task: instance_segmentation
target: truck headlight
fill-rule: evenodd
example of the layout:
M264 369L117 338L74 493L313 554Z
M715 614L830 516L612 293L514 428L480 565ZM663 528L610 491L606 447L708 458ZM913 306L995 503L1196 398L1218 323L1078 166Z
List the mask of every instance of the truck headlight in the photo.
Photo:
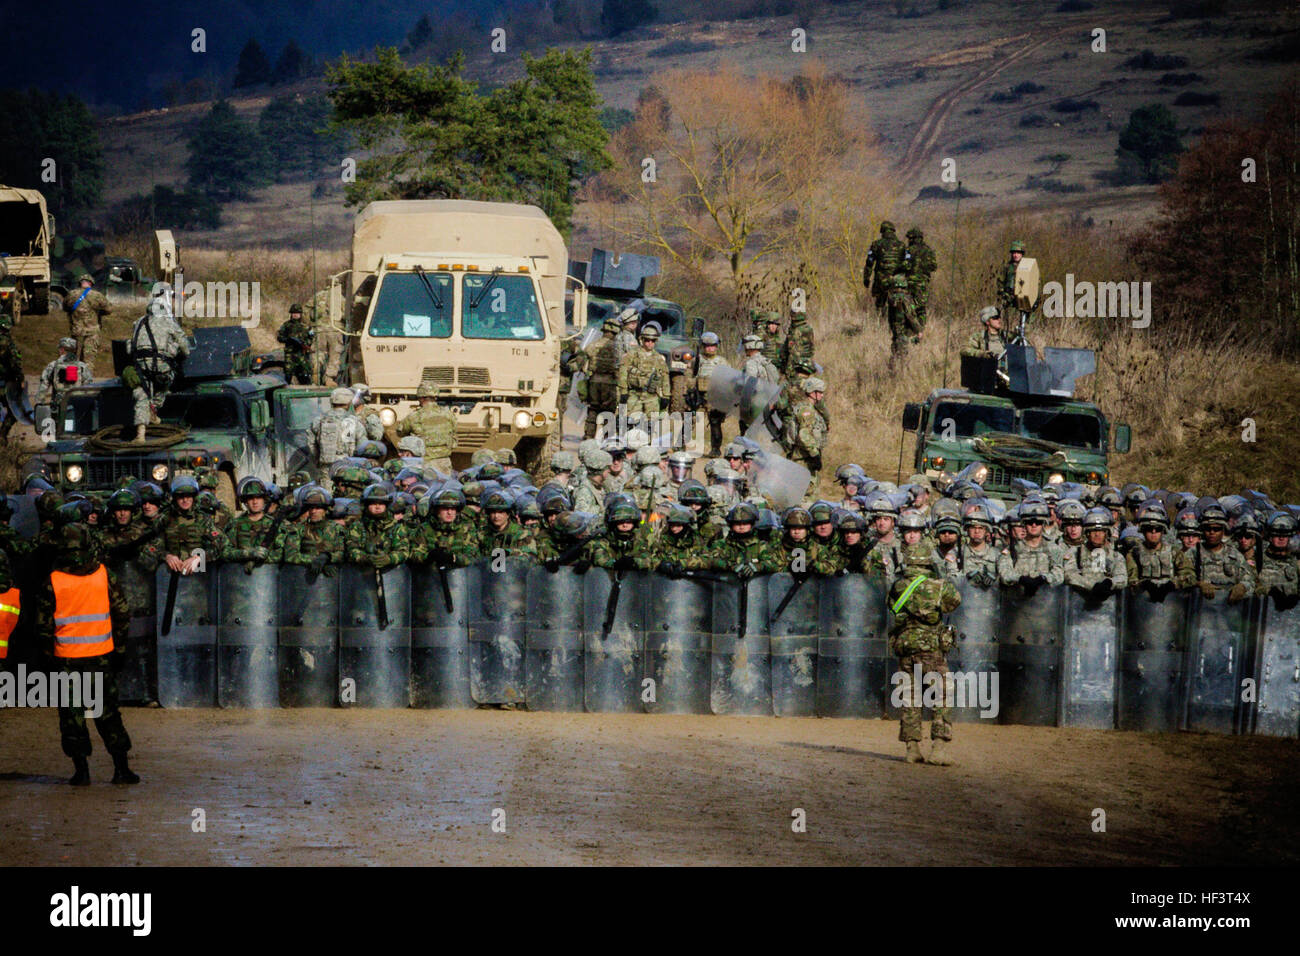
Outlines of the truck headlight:
M1053 473L1048 476L1047 484L1060 483L1064 481L1063 475L1059 473Z
M163 482L168 478L169 472L168 467L164 464L159 463L154 465L151 471L151 476L154 481L159 482Z
M525 430L532 424L532 415L526 411L522 410L515 413L513 420L514 427L518 430Z
M390 407L385 407L379 411L379 417L381 424L385 427L390 427L396 424L397 418L395 410Z
M78 483L84 478L84 469L79 465L74 464L67 467L65 471L65 478L68 483Z

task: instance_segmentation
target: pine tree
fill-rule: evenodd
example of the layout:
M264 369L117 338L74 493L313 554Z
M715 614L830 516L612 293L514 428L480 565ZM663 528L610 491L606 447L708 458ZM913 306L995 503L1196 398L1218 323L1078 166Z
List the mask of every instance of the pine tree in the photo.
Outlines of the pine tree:
M271 78L272 68L266 55L255 39L250 38L240 54L232 86L236 89L268 82Z
M189 157L186 164L190 187L220 202L249 198L253 190L266 182L267 156L261 139L252 125L238 116L226 100L216 102L199 123L189 141Z

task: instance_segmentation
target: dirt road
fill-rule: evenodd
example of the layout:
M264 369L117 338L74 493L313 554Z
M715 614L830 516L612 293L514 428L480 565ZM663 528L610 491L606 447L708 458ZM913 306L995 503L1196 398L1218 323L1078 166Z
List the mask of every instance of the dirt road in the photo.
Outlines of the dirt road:
M895 722L537 714L510 712L330 711L206 712L126 710L143 784L130 789L109 785L110 764L96 737L90 789L66 787L70 764L61 753L52 711L0 711L0 862L7 864L693 864L1256 864L1300 861L1297 744L1278 740L959 725L955 768L903 764ZM796 808L806 811L807 833L791 832ZM1092 831L1095 809L1105 810L1106 833ZM505 833L492 832L493 810L504 811ZM193 832L199 809L207 831Z

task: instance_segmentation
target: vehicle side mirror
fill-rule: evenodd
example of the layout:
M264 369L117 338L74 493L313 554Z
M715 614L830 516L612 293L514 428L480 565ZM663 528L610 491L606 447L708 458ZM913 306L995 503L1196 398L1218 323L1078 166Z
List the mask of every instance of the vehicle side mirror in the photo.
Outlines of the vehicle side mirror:
M922 405L919 403L906 403L904 407L902 418L902 428L907 431L916 431L920 428Z
M270 426L270 414L267 402L259 399L254 401L250 407L250 421L251 427L255 430L263 430Z
M1127 424L1117 424L1115 427L1115 434L1114 449L1116 453L1124 454L1129 452L1131 447L1131 427Z
M705 320L701 317L694 317L691 321L692 335L697 341L705 330Z

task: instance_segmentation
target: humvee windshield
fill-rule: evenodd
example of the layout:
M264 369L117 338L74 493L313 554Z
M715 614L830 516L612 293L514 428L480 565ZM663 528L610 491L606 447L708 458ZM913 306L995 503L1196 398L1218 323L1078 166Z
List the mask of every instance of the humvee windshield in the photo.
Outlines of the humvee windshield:
M172 393L168 395L158 415L164 422L182 424L192 429L221 429L238 427L240 422L237 404L232 398L224 395L192 395Z
M679 336L684 335L685 314L678 309L650 306L640 315L637 330L638 336L642 326L647 322L653 321L658 325L662 334L669 336ZM622 310L622 305L614 300L594 296L588 299L587 325L601 328L606 318L615 316Z
M1023 410L1021 433L1029 437L1043 439L1060 445L1097 451L1101 451L1101 429L1099 419L1094 415L1048 408L1031 408Z
M991 432L1015 432L1015 416L1013 408L983 405L965 402L942 402L935 406L930 430L935 434L944 435L948 433L948 419L953 422L951 435L955 437L976 437Z
M453 277L449 273L426 272L428 287L417 273L389 273L384 276L369 325L369 335L377 337L413 337L448 338L451 334L452 286Z
M64 431L71 434L88 435L108 426L123 426L131 424L133 419L133 400L128 389L110 388L75 394L70 397ZM230 428L240 426L239 412L236 401L231 396L216 394L173 393L168 395L159 413L160 419L170 424L183 424L193 429Z
M464 338L529 340L541 340L546 336L532 280L526 275L467 273L463 278L462 313L462 334Z

